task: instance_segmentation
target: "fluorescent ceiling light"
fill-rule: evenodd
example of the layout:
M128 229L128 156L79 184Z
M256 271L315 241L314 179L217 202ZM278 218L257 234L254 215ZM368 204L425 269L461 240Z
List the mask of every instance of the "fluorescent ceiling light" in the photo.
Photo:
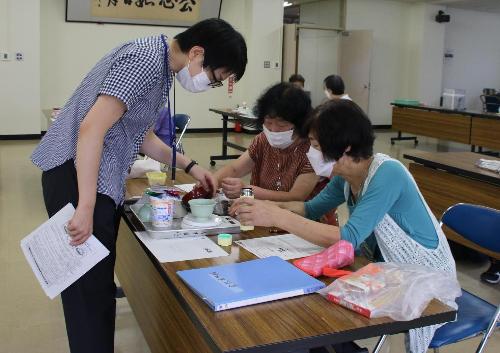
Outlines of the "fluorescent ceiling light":
M287 7L293 5L293 3L286 1L284 1L283 4L284 7Z

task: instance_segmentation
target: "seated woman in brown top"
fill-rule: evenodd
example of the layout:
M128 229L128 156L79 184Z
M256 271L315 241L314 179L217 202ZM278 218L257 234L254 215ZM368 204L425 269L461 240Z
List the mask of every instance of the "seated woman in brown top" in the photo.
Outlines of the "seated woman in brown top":
M314 188L318 180L306 156L310 146L308 141L300 138L298 133L311 110L311 102L305 92L289 83L279 83L266 90L258 100L254 109L254 113L263 127L263 132L255 137L247 151L236 160L225 166L214 174L214 176L228 198L238 198L242 187L252 187L256 199L279 201L305 200ZM250 185L243 182L241 178L251 173Z

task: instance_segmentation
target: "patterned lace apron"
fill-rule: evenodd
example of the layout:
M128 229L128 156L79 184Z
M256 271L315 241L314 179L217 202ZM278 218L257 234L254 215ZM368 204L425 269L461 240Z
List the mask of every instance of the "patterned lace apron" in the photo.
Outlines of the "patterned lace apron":
M373 231L383 257L386 262L404 263L426 266L450 273L450 276L456 277L455 262L452 255L446 238L438 222L425 201L417 186L418 192L423 203L438 235L439 244L436 249L428 249L409 237L387 213ZM433 325L417 329L410 330L405 336L406 351L413 353L424 353L426 352L435 332L441 325ZM375 174L379 166L386 161L391 160L401 164L400 162L386 155L377 153L374 158L370 166L362 191L361 196L365 193L371 180ZM344 192L347 201L350 194L350 186L346 181ZM457 304L453 301L444 303L456 309ZM413 183L416 183L408 170L403 166Z

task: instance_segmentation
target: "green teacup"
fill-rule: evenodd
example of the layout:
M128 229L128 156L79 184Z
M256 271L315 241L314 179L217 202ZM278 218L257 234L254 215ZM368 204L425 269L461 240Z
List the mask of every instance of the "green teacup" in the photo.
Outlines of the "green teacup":
M216 203L216 201L212 199L193 199L188 202L193 216L200 219L208 219L213 213Z

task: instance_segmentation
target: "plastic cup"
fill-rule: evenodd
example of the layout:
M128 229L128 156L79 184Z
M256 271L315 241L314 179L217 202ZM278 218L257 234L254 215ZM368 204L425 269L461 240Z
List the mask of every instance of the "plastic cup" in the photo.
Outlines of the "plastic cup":
M153 227L160 228L164 228L171 227L173 222L174 214L174 200L169 198L161 198L151 197L150 200L152 211L151 220Z

